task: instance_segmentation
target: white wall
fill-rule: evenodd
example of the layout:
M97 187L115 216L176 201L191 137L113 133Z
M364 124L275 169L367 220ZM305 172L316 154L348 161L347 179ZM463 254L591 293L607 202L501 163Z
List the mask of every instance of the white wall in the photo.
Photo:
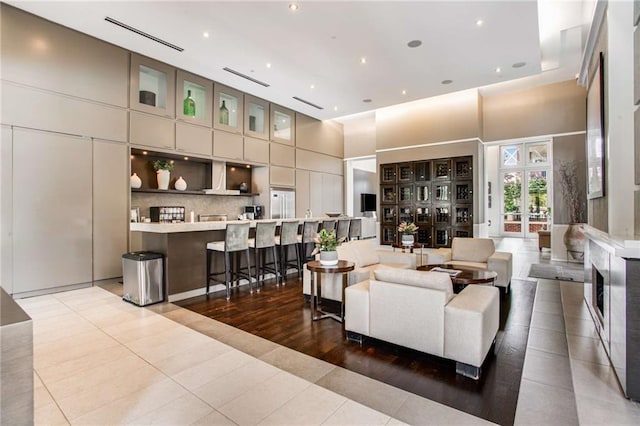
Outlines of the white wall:
M487 196L485 198L484 205L486 206L485 215L488 236L493 237L499 237L501 233L500 219L500 210L499 175L499 151L500 149L498 145L495 145L486 147L485 156L485 188ZM492 202L491 208L488 207L488 199L490 194ZM488 183L491 182L491 194L488 193Z

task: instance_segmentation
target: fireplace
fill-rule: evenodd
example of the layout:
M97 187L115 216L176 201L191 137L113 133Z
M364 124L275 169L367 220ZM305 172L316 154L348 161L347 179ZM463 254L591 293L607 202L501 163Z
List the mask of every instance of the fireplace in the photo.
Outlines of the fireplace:
M597 265L592 264L592 277L593 291L592 304L598 320L599 320L601 326L605 325L604 324L604 315L605 311L604 302L605 286L610 284L605 280L605 276L601 272L596 266Z

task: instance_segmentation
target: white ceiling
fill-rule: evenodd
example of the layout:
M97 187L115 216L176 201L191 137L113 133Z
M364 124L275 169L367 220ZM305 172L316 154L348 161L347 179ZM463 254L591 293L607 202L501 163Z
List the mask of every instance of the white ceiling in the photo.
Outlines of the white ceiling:
M571 79L578 71L588 14L584 12L583 0L504 1L332 1L299 1L299 10L292 12L287 1L88 1L56 2L6 1L14 6L90 35L320 119L334 118L437 95L533 76L519 81L523 84L538 84ZM107 16L183 48L182 53L105 21ZM271 87L263 87L224 71L225 66L267 83ZM294 100L295 95L325 108L319 110ZM409 48L406 44L412 40L422 40L421 47ZM527 64L518 69L511 66L519 61ZM442 80L453 80L451 84L443 85ZM475 25L480 18L483 26Z

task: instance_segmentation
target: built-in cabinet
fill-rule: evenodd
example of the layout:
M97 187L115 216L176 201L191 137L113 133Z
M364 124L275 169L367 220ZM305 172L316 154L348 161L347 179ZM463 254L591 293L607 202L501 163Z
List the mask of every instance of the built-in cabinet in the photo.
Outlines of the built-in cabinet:
M244 108L244 134L256 138L268 140L270 135L270 123L269 104L267 101L245 94L244 99L245 103Z
M130 77L130 108L134 110L171 118L175 118L175 100L176 96L175 91L175 68L163 63L133 53L131 54Z
M214 84L214 93L213 128L234 133L243 133L244 113L244 96L242 92L217 83Z
M321 216L328 212L344 212L343 199L343 176L328 173L300 170L296 170L295 174L296 182L296 215L303 218L308 209L315 216Z
M453 237L473 237L473 190L472 157L461 157L386 164L380 164L380 198L381 244L398 244L400 236L397 229L400 222L414 222L419 228L415 236L416 241L428 247L449 247Z
M212 124L212 111L213 85L209 80L186 72L181 70L177 70L176 89L175 115L178 120L211 128Z
M272 141L290 145L295 145L295 112L271 103L271 117L270 140Z

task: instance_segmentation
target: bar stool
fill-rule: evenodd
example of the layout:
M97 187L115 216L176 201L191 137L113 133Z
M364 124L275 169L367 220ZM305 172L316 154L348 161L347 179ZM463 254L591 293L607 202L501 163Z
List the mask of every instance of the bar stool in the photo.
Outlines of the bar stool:
M299 221L282 221L280 228L280 235L275 237L276 246L279 248L279 260L281 269L280 276L281 282L283 285L286 281L287 270L290 266L296 269L298 275L300 276L302 272L301 264L297 246L298 242L298 233ZM289 246L294 245L295 263L290 262L288 259Z
M336 220L334 219L330 219L328 220L324 220L321 225L321 229L324 229L328 231L328 232L337 230L336 229Z
M297 235L297 239L299 251L299 257L301 263L305 263L310 260L315 259L310 254L308 248L310 244L315 246L315 239L317 235L318 231L318 221L304 221L303 226L302 234Z
M356 239L360 240L361 239L362 231L361 232L362 220L359 218L352 218L350 221L349 236L349 240L352 240Z
M339 242L340 241L347 241L349 238L349 232L351 220L350 218L347 218L343 219L338 219L336 236Z
M207 269L206 274L207 278L206 291L208 295L211 281L218 283L226 284L227 300L230 300L230 283L235 278L239 279L240 277L248 279L251 293L253 293L253 279L251 275L250 264L249 243L248 241L250 222L240 222L238 223L228 223L226 227L225 236L225 240L212 242L207 243L207 258L206 265ZM224 253L224 271L218 272L211 272L212 257L214 252ZM237 270L233 269L231 261L231 253L238 253L243 251L246 253L247 268L241 268L239 261ZM215 276L224 274L224 282ZM242 269L246 270L244 273Z
M260 283L264 284L264 279L266 272L270 272L274 274L276 278L276 283L279 283L280 268L278 266L278 259L276 253L276 237L275 237L277 221L270 221L268 222L257 222L255 230L255 238L250 238L248 242L249 246L254 251L254 270L257 283L257 288L260 292ZM271 249L274 262L266 263L266 250ZM262 275L262 280L259 279Z

